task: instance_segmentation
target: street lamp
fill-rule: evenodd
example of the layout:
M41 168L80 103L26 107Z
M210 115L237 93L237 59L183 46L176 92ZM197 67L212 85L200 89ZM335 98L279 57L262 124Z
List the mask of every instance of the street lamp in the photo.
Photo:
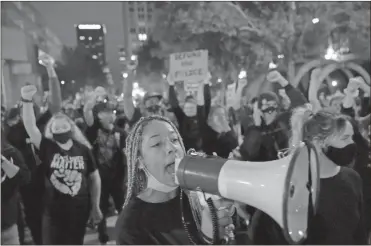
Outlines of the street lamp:
M123 75L123 78L127 78L128 77L128 73L124 72L126 73L123 73L122 77Z
M242 70L239 74L239 79L241 79L245 78L247 74L246 75L246 71Z
M312 21L313 24L317 24L319 21L319 19L317 18L313 18Z
M332 84L333 87L336 87L338 84L339 83L335 80L333 80L331 84Z
M65 81L62 80L61 83L63 86L65 83Z
M218 78L217 82L220 83L222 82L222 79L220 78Z

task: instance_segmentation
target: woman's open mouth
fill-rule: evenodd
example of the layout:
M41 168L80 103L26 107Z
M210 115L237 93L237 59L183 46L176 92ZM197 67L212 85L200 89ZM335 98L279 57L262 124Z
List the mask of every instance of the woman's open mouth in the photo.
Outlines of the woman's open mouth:
M173 174L171 175L175 174L175 161L171 163L167 165L166 164L165 171L168 172L169 174Z

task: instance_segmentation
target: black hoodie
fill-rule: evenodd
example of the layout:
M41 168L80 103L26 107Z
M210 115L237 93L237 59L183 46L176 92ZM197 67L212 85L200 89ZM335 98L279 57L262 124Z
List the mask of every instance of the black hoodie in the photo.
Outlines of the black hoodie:
M12 226L17 223L18 211L18 201L19 197L18 194L18 190L20 186L29 182L30 178L30 173L25 163L21 153L15 148L6 142L2 143L1 150L2 154L5 158L9 160L13 160L14 164L20 168L16 175L12 178L8 178L5 174L3 170L1 170L1 177L2 181L1 186L1 227L2 231Z

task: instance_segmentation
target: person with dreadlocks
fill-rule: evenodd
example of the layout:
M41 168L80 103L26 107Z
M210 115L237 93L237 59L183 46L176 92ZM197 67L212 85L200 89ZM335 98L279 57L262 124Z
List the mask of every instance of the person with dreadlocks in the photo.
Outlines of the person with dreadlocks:
M197 100L192 95L188 95L185 99L184 108L180 108L179 104L175 90L175 81L170 73L167 78L169 85L169 101L172 109L176 117L179 124L179 128L186 150L193 149L199 152L202 148L202 139L200 135L201 131L200 123L205 116L206 112L210 107L211 101L209 86L209 79L212 77L209 73L203 82L199 84L199 88L197 94Z
M159 116L149 116L140 120L133 128L128 136L126 152L128 169L128 186L127 195L122 212L120 214L116 223L116 244L132 245L139 244L145 245L174 244L204 244L213 234L210 212L206 207L201 211L196 209L197 200L192 196L187 196L188 192L180 190L175 181L175 161L184 157L186 153L184 145L178 130L169 119ZM224 233L224 227L232 223L231 215L234 211L233 202L221 199L213 202L217 210L217 221L219 225L220 233ZM201 219L200 225L195 221ZM199 217L193 217L196 213Z
M39 150L45 184L45 191L43 197L42 240L42 244L51 244L55 245L72 244L83 244L84 236L89 217L89 212L93 222L96 223L100 221L102 217L99 207L100 191L100 179L91 150L91 146L80 130L72 120L65 115L61 113L54 114L45 127L45 134L42 134L37 127L31 99L37 90L35 86L30 85L22 87L21 92L23 104L24 103L22 111L23 123L33 145Z

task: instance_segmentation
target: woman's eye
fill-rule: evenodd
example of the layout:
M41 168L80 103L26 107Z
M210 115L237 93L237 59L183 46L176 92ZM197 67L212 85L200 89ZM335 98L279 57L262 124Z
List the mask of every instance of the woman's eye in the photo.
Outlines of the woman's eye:
M152 147L159 147L160 145L160 143L155 143L157 144L152 145Z
M170 140L174 143L179 142L179 139L177 138L175 139Z

